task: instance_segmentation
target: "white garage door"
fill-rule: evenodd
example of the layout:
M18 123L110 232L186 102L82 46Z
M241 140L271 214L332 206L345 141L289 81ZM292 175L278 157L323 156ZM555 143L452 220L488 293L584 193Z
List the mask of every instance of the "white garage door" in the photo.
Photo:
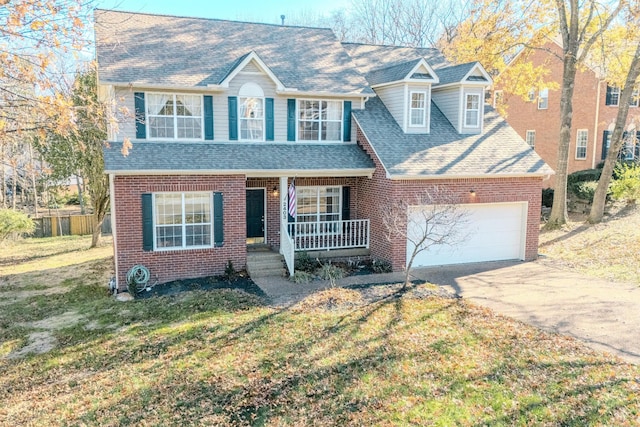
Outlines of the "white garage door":
M459 206L469 213L461 235L468 236L464 242L456 246L444 245L433 246L417 255L412 266L416 267L516 259L524 259L524 251L526 231L527 202L511 203L471 204ZM410 236L421 232L415 230L424 229L416 224L424 220L420 207L412 207L409 211L408 232ZM413 251L414 245L407 241L407 261Z

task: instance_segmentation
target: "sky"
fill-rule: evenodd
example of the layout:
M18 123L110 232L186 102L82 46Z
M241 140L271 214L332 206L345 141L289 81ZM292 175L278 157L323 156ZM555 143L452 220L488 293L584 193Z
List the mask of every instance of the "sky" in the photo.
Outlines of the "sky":
M98 0L98 7L102 8L156 14L162 14L234 20L280 24L280 15L288 16L292 18L301 16L318 15L329 15L332 10L347 9L350 0L317 0L313 1L303 0L207 0L202 1L188 0Z

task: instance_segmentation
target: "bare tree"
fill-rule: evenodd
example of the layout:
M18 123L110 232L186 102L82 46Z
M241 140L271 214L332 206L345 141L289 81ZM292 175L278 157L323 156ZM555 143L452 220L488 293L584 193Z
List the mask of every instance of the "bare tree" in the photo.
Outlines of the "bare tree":
M467 241L470 236L465 227L469 222L470 213L461 206L458 198L445 188L436 186L432 189L423 191L415 196L411 203L404 200L396 201L391 201L381 206L380 211L383 225L386 232L385 236L389 242L399 241L408 242L411 252L406 262L403 289L409 284L409 277L415 258L421 253L440 246L457 247Z

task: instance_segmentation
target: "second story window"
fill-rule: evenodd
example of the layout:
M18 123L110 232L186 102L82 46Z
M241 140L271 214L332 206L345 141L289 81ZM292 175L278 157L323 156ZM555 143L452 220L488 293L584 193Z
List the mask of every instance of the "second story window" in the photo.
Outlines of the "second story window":
M540 90L538 98L538 109L547 109L548 107L548 95L549 93L548 88L544 88Z
M239 115L240 137L241 140L252 141L264 141L264 99L251 97L245 98L239 98Z
M605 105L610 106L618 106L619 104L620 92L620 88L619 87L611 86L607 85L607 89L606 96Z
M298 103L298 141L342 141L342 101L314 100L300 100Z
M410 126L415 127L422 127L426 126L426 92L411 92L411 97L409 110L410 112Z
M630 106L633 107L638 107L639 105L640 97L639 99L640 92L638 89L634 89L630 100Z
M480 94L466 94L465 99L464 122L465 127L479 127L480 123Z
M526 133L526 141L528 145L532 148L535 148L535 138L536 134L535 130L527 130Z
M147 111L148 133L148 138L187 139L202 139L202 96L197 95L164 94L152 93L148 93Z

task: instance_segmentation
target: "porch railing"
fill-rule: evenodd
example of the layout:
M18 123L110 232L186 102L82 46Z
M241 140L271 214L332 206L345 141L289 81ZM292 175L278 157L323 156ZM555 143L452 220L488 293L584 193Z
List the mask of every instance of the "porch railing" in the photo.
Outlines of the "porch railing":
M293 240L296 252L297 251L361 248L369 248L370 224L369 219L359 219L357 220L331 221L321 222L307 222L289 223L289 234Z
M285 235L283 239L281 239L281 252L285 260L286 265L290 276L294 276L294 271L295 259L294 255L295 251L294 242L287 231L285 231Z

